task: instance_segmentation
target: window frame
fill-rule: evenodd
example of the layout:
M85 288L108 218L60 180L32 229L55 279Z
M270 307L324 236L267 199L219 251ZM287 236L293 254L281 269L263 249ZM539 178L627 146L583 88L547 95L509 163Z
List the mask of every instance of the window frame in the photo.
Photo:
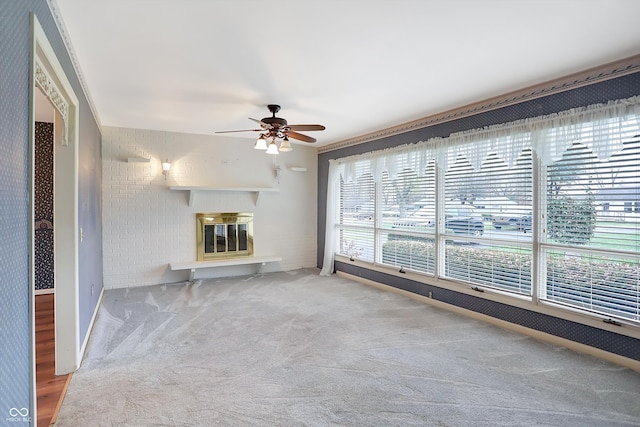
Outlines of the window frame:
M546 225L547 197L546 192L547 172L549 164L542 166L535 148L531 147L532 155L531 176L532 212L536 213L531 216L532 239L530 243L531 251L531 295L514 294L505 290L489 286L489 291L526 300L536 305L560 306L561 308L600 318L607 317L610 315L599 311L582 310L578 307L570 306L546 298L547 284L547 274L546 269L547 253L552 250L584 250L584 248L551 242L547 242L543 232ZM472 282L446 277L445 270L447 239L452 239L451 235L446 232L444 224L444 193L445 173L440 163L436 162L435 173L435 187L434 191L436 224L433 233L404 231L400 233L415 237L431 238L434 242L435 250L435 267L433 273L408 268L412 274L426 279L470 287L483 286ZM373 259L367 260L369 264L383 268L398 268L384 262L381 248L384 240L381 235L390 231L381 225L382 214L380 210L382 196L380 183L374 180L374 200L375 212L373 226L374 252ZM612 255L640 256L638 252L595 249L595 252ZM485 237L467 236L463 238L453 236L470 244L487 242ZM640 315L635 318L620 318L623 322L628 322L636 326L640 325ZM605 213L609 211L603 202L600 210ZM405 268L400 265L400 272L404 273ZM337 251L336 256L345 255ZM520 242L506 242L515 244ZM341 230L345 225L340 225Z

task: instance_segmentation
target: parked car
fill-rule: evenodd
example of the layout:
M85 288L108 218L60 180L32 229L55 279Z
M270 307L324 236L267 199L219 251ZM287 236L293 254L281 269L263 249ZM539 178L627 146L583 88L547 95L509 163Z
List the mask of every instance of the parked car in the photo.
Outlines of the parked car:
M510 211L498 214L493 214L491 218L493 227L498 230L505 226L508 226L516 228L521 219L522 219L528 215L530 217L532 211L528 210L527 211L525 205L520 209L511 209Z
M355 218L359 220L373 220L375 208L374 202L370 201L356 207L355 214Z
M457 234L480 237L484 234L484 223L481 215L470 205L450 205L445 207L445 226L447 230L450 230Z
M481 237L484 233L484 225L482 217L471 205L451 205L446 207L445 224L446 229L456 234ZM416 230L434 228L436 223L435 218L435 213L431 207L425 207L420 209L410 216L395 219L393 223L393 228L407 228Z
M407 228L418 229L435 226L435 215L433 209L430 207L423 207L416 211L412 214L401 218L396 218L393 223L393 228Z
M532 216L533 215L530 214L520 217L516 223L516 226L517 230L525 232L533 230L532 229Z

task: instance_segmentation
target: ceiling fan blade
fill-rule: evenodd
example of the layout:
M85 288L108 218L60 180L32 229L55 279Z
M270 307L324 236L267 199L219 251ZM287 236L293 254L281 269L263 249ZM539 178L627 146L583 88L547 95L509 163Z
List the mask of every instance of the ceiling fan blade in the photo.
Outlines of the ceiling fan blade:
M260 126L265 127L271 127L271 125L260 120L249 117L249 120L252 120L260 125Z
M300 124L296 125L290 125L286 126L288 127L292 130L297 131L320 131L325 130L325 126L317 124Z
M248 118L251 120L257 123L261 126L263 130L271 130L275 127L272 124L263 122L263 121L256 119L252 118Z
M213 133L229 133L244 132L248 132L255 131L259 132L264 130L262 129L247 129L243 130L239 130L223 131L217 131Z
M312 143L316 142L316 139L300 133L292 131L290 131L286 134L291 138L293 138L302 141L310 143Z

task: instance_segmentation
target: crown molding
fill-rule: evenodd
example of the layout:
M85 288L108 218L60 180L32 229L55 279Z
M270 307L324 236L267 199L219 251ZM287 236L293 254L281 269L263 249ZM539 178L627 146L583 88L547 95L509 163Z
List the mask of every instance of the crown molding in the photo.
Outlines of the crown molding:
M546 96L566 91L595 83L630 74L640 71L640 54L560 78L548 81L474 103L388 128L344 140L318 148L318 153L324 153L360 144L430 126L470 116Z
M101 133L102 131L102 125L95 105L92 98L87 84L83 74L70 38L69 33L65 26L59 6L56 0L47 0L47 3L52 14L55 22L76 74L95 121Z

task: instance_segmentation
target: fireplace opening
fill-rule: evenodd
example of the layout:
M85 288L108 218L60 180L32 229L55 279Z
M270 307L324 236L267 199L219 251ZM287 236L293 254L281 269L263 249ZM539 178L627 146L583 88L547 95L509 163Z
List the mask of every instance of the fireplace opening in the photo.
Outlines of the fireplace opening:
M249 256L253 255L253 213L201 213L196 215L197 223L197 261L203 261L226 257Z

